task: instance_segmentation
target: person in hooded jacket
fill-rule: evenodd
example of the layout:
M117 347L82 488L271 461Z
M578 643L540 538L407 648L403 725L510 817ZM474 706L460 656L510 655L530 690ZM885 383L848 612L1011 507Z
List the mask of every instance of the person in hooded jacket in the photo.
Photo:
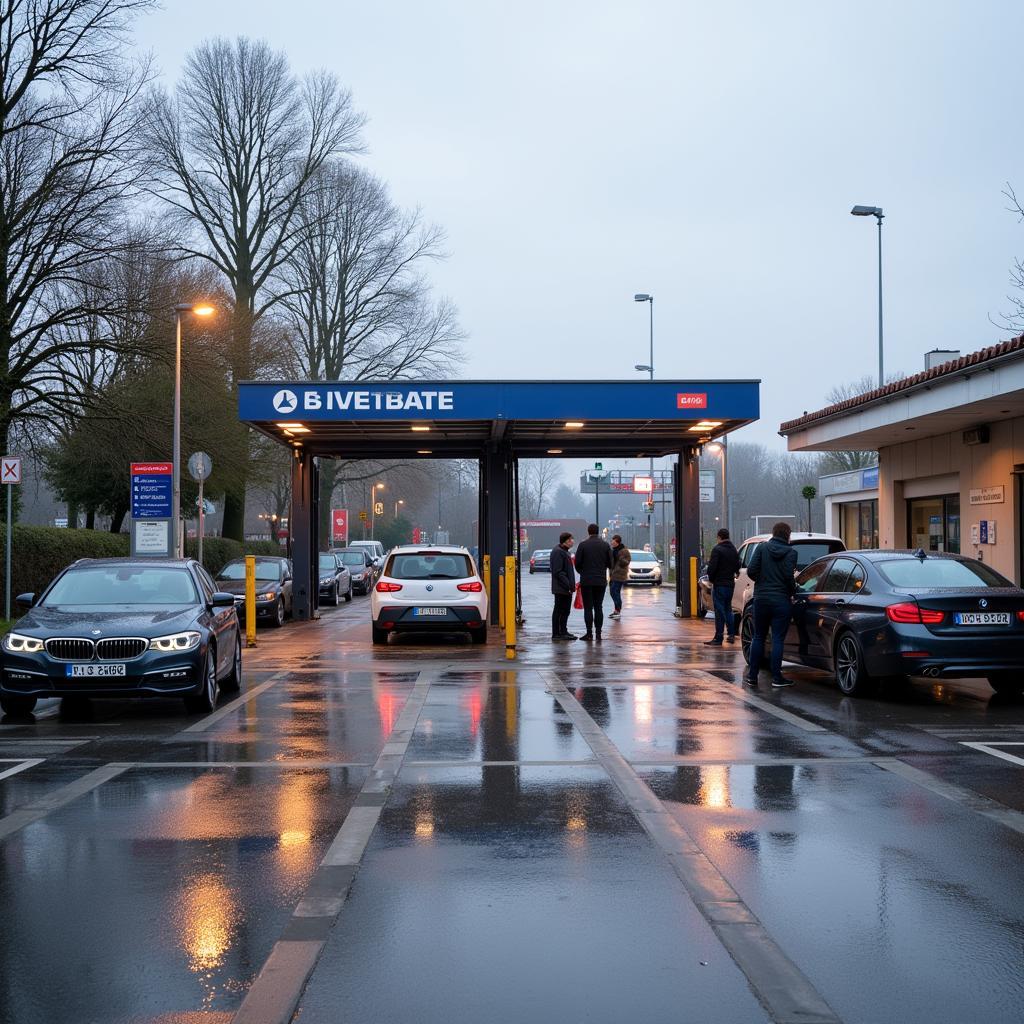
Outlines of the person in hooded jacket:
M772 635L771 670L773 687L792 686L792 681L782 675L783 644L792 616L792 599L796 591L795 575L797 562L797 550L790 545L791 526L784 522L778 522L773 527L771 540L758 545L747 568L748 575L755 585L753 603L753 625L754 633L749 654L749 669L745 682L756 687L769 629Z
M708 646L721 646L727 632L727 643L735 642L735 617L732 608L736 577L740 567L740 561L737 550L731 541L728 529L722 527L717 534L718 542L712 551L708 564L707 572L712 588L715 628L714 638L704 643Z

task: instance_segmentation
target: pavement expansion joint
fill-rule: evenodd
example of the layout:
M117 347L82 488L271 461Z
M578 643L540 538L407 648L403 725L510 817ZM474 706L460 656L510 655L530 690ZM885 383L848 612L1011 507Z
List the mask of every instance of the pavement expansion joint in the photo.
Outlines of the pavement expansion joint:
M776 1024L841 1024L840 1019L807 977L783 951L690 834L675 819L567 687L556 671L542 671L548 689L589 745L649 837L667 859L684 888L745 977L752 990Z

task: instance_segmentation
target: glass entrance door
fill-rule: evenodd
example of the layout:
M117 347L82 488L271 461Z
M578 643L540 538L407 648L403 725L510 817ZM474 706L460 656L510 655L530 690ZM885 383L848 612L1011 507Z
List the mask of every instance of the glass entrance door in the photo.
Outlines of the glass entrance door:
M908 535L910 548L928 551L960 553L960 500L958 494L953 494L926 498L914 499L908 502Z

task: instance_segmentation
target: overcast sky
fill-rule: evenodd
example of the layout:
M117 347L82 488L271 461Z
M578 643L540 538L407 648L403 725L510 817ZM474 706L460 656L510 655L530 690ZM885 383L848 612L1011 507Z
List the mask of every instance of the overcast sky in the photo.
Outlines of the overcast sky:
M975 350L1008 335L987 320L1007 308L1009 266L1024 249L1024 233L1000 193L1009 179L1022 189L1019 64L1015 48L1024 31L1024 3L911 2L558 2L502 4L465 0L399 0L376 4L343 0L166 0L166 9L141 21L137 37L173 83L187 51L205 36L245 33L286 50L296 70L327 67L349 86L369 122L365 164L390 183L398 202L420 207L447 230L451 259L434 273L437 286L457 302L469 340L464 376L486 378L611 378L636 376L632 364L647 361L647 309L631 300L637 290L655 294L655 363L659 377L762 378L762 420L740 436L780 447L779 422L820 406L829 387L876 371L876 222L848 215L854 202L885 208L886 369L916 372L931 347Z

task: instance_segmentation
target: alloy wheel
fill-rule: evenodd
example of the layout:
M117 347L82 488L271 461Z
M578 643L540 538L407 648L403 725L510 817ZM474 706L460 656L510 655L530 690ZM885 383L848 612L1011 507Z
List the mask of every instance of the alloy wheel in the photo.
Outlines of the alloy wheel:
M861 673L860 654L855 641L847 634L841 638L837 647L835 663L837 680L840 688L844 693L852 693L856 688Z
M212 711L216 705L218 694L218 686L216 666L216 655L214 651L211 647L208 653L207 662L206 685L206 697Z

